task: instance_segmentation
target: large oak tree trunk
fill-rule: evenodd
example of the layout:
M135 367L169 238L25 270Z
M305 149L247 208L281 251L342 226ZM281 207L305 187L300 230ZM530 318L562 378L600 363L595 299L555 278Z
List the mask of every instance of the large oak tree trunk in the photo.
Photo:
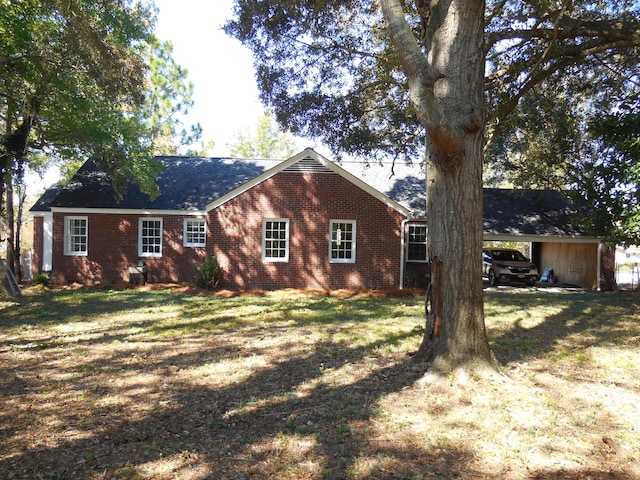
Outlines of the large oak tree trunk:
M480 370L492 365L492 357L486 335L483 311L483 293L481 276L482 220L482 187L481 160L482 140L479 132L467 134L465 141L465 157L454 164L440 158L432 147L427 154L427 217L429 221L429 254L432 265L432 279L431 306L424 338L417 358L430 362L434 370L446 372L461 368L472 370Z
M381 0L382 9L392 41L408 79L411 100L426 131L427 218L429 223L428 247L432 268L432 305L423 342L416 358L429 361L433 370L447 372L461 369L480 370L494 367L484 324L481 266L482 231L482 150L484 138L484 103L483 92L484 70L484 2L480 0L415 0L425 29L421 47L407 24L400 0Z

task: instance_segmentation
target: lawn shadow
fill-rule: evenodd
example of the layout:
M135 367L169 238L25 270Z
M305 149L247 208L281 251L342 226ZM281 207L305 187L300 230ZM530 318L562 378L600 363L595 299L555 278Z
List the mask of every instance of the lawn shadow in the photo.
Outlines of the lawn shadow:
M462 442L428 446L406 438L407 429L397 441L377 429L381 419L380 400L411 387L422 374L402 358L376 357L375 349L420 335L414 331L392 332L352 347L329 335L323 340L290 346L290 351L272 352L274 340L286 335L288 329L320 326L325 330L340 330L340 322L349 316L364 329L375 316L367 314L366 303L350 303L330 322L320 314L328 302L321 298L310 301L304 317L290 304L273 305L265 311L286 320L267 328L251 324L255 317L237 322L231 310L242 301L230 299L219 314L193 320L182 331L179 323L154 326L154 319L136 322L136 327L151 335L141 349L126 347L136 337L106 328L89 339L78 341L76 356L67 371L62 366L66 343L57 342L44 349L20 350L31 357L21 375L14 374L6 364L0 375L2 389L0 435L6 454L0 454L0 478L31 479L119 478L246 479L272 478L330 480L361 478L382 479L415 478L500 478L474 469L476 453ZM531 330L518 325L493 340L510 344L522 337L537 339L543 348L546 342L599 326L588 318L598 307L569 322L562 317L570 311L568 307ZM565 472L559 469L530 471L531 478L587 478L632 479L631 474L592 470ZM159 297L145 293L135 293L118 300L107 298L97 309L109 313L153 305ZM163 300L173 302L184 317L206 315L186 297L170 295ZM229 368L231 380L218 379L210 364ZM507 351L506 363L524 359L529 353ZM57 304L61 314L75 309L63 296ZM8 443L22 429L26 430L20 443ZM56 373L63 379L53 384L47 376ZM545 332L544 325L557 325L558 332ZM395 307L387 305L383 310L389 314ZM619 341L621 331L609 341ZM48 436L36 436L35 432L48 432Z
M619 345L640 334L640 322L632 323L631 318L640 316L640 297L624 292L609 293L593 292L554 292L541 290L522 293L516 292L492 292L492 301L504 307L500 314L515 317L511 327L492 331L491 322L487 319L489 335L494 353L501 363L508 364L526 359L550 354L564 341L571 337L572 349L578 350L593 346ZM561 311L546 316L534 326L530 327L523 326L531 316L523 306L525 301L519 301L518 295L526 295L526 305L535 313L535 305L545 306L557 305ZM616 302L611 301L612 296L619 296L621 305L617 308ZM602 302L603 296L607 296L607 302Z
M141 380L121 387L110 379L115 376L135 373L135 365L122 369L122 357L116 354L92 364L105 382L91 382L91 376L82 377L65 389L89 392L91 407L85 411L89 418L79 418L78 413L44 405L34 408L33 419L38 422L52 422L58 425L53 438L28 445L0 462L0 478L87 478L100 474L118 478L134 478L145 475L146 466L171 459L173 474L181 478L293 478L350 479L357 463L371 462L371 478L397 478L401 476L463 470L471 454L454 446L433 451L427 446L415 445L409 452L400 446L376 441L371 425L379 414L377 403L382 396L413 384L420 374L402 362L380 367L354 382L342 383L329 379L328 372L350 367L371 354L373 345L347 349L342 344L329 341L317 344L310 352L282 357L271 364L252 370L244 380L223 386L208 386L206 379L197 384L183 379L179 372L183 368L193 368L214 357L231 359L252 353L234 351L222 345L214 348L207 344L189 354L176 352L148 365L140 374ZM133 402L143 402L146 395L150 407L132 416L127 404L99 401L112 398L128 398ZM141 379L149 371L179 373L167 376L163 383L150 386ZM64 439L66 427L84 422L82 438ZM14 385L10 394L20 395L20 390L36 388ZM7 439L13 432L3 430L2 436ZM340 351L339 357L328 353Z

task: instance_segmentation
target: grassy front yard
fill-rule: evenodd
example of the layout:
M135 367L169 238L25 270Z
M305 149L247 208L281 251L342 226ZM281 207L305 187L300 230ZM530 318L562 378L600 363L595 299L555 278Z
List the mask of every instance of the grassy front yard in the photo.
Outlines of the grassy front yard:
M249 296L198 295L175 288L161 290L141 289L116 291L31 289L19 300L0 298L0 479L422 479L427 478L640 479L640 296L637 292L605 293L497 289L485 292L488 335L504 375L491 380L475 378L462 385L455 377L437 385L419 382L420 373L407 362L420 343L423 325L421 296L399 297L341 292L331 295L279 292Z

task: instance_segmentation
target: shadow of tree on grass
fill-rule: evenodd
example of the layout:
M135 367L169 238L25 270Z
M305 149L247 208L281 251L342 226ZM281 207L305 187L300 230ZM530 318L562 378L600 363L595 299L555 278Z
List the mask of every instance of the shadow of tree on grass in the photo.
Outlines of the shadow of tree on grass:
M123 333L114 326L101 328L88 339L70 343L53 338L47 349L27 348L18 341L20 363L9 364L10 348L0 349L0 440L5 454L0 454L0 479L91 479L108 478L254 479L271 478L331 480L347 479L480 478L510 478L492 470L478 470L477 453L464 441L425 445L411 438L409 430L388 433L380 412L380 399L412 387L421 375L402 359L375 355L376 348L415 337L417 347L420 334L412 330L392 332L352 347L331 334L318 341L296 336L297 343L274 345L292 328L340 332L340 318L330 323L321 314L328 301L318 298L305 307L305 318L296 320L298 309L285 305L275 307L291 325L252 326L250 321L237 323L230 311L236 303L225 303L225 312L189 322L189 328L176 324L155 325L153 317L136 322L131 332ZM600 327L587 317L599 311L592 309L583 319L574 317L569 326L561 313L544 321L559 324L557 332L547 332L544 324L527 330L517 325L496 338L495 342L511 342L525 334L531 339L557 340L576 331ZM529 479L581 478L626 480L638 478L631 472L589 468L565 471L561 467L528 471ZM91 298L95 311L112 314L157 303L158 296L141 295L119 300ZM171 295L163 298L177 305L185 318L199 311L189 298ZM368 317L364 304L354 303L348 314L366 330ZM63 300L58 306L61 318L75 309ZM525 358L523 352L509 353L509 363ZM424 422L437 421L426 412L429 406L425 404ZM139 345L134 342L143 331L145 340ZM225 370L219 379L214 365ZM619 341L620 332L605 341Z

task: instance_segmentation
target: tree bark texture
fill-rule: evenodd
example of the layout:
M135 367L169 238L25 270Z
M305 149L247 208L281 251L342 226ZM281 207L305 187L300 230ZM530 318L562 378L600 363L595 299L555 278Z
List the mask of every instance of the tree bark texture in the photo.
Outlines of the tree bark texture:
M16 274L15 266L16 262L15 249L15 226L14 203L14 194L12 173L9 169L5 174L6 202L6 222L8 235L6 241L6 258L7 264L13 273Z
M615 245L607 243L604 243L600 246L601 250L601 269L600 287L602 291L613 291L617 290L615 253L616 249Z
M392 41L408 79L411 99L426 130L426 152L428 248L432 269L432 307L422 344L416 358L428 361L434 371L449 372L459 369L479 370L493 367L493 360L485 330L481 270L482 228L482 150L484 139L484 100L483 96L484 62L483 44L484 32L484 2L480 0L432 0L429 6L430 14L422 48L405 21L400 0L380 0Z
M24 170L24 160L29 148L29 138L40 107L40 101L34 98L28 103L29 107L18 128L12 130L12 118L15 111L13 103L8 106L8 112L5 123L5 133L0 139L1 153L0 160L0 205L6 206L6 218L8 230L7 247L6 255L8 264L15 275L20 270L19 257L19 237L16 233L14 202L14 188L13 181L15 172L19 178ZM6 203L4 198L6 193Z

